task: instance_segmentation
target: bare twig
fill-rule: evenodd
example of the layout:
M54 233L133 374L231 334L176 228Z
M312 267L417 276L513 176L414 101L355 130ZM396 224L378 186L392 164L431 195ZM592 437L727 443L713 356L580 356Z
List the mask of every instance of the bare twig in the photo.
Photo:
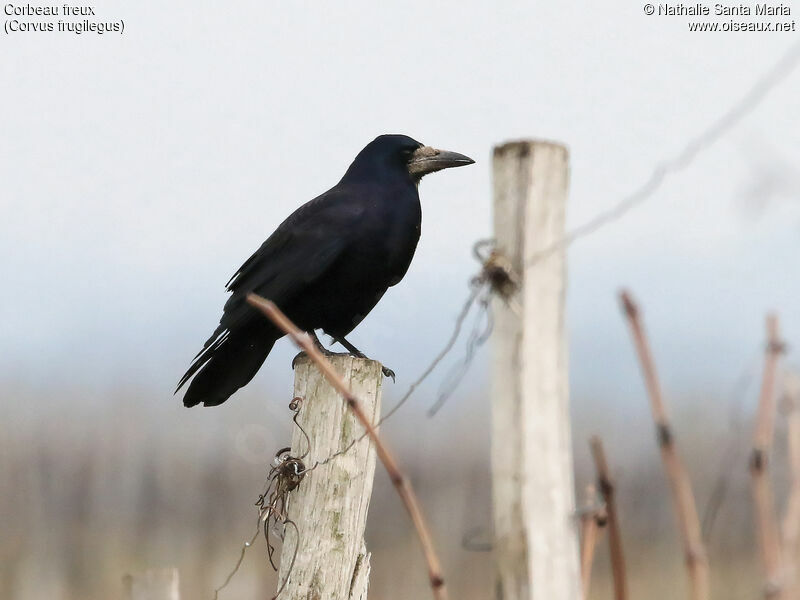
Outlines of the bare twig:
M775 383L778 357L782 352L784 347L779 337L777 315L769 314L766 321L767 335L767 347L766 347L764 368L762 376L762 386L759 401L759 409L754 438L754 448L765 454L770 452L774 436L774 428L776 412Z
M783 545L788 583L792 598L800 597L800 583L797 576L797 563L800 558L800 376L792 371L785 374L783 389L785 405L787 411L789 456L791 487L790 495L783 523Z
M281 330L285 332L308 356L316 364L320 371L331 384L342 396L350 409L369 435L375 446L377 454L387 471L410 516L419 537L428 568L429 581L436 599L444 600L448 597L439 560L433 545L433 541L410 482L403 474L393 456L377 433L376 429L364 413L360 403L313 342L309 335L298 329L280 310L273 302L251 293L247 298L247 302L262 312Z
M615 499L615 489L601 439L595 435L590 441L591 449L597 472L599 488L605 503L609 536L609 546L611 558L615 597L616 600L626 600L628 596L625 563L619 521Z
M775 380L778 358L783 349L778 332L778 319L773 313L767 316L767 343L758 411L753 439L753 446L749 465L752 479L757 534L759 539L759 547L766 578L764 593L765 598L776 599L783 597L784 586L779 532L772 489L768 471L768 462L773 440L776 408L775 391Z
M645 333L639 317L638 308L628 293L624 291L619 296L630 325L649 396L653 415L657 430L657 437L663 464L668 477L673 502L680 530L689 577L691 590L692 600L709 600L708 566L706 553L702 538L700 522L690 480L684 464L678 455L657 377L655 367Z
M586 505L581 515L581 573L583 596L584 600L588 600L590 587L593 562L596 545L600 530L607 522L607 515L605 507L598 507L596 503L596 489L593 484L586 487Z

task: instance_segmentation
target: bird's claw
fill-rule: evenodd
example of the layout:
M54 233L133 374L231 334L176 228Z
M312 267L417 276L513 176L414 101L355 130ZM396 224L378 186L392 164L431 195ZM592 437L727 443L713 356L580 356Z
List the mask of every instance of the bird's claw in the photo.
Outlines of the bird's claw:
M396 382L395 372L387 367L383 366L382 367L381 369L384 376L392 379L393 383L397 383Z
M323 355L327 357L342 356L353 356L357 358L368 358L361 353L339 353L333 352L323 347L319 348ZM393 383L396 383L396 375L393 370L385 366L381 366L382 375L392 379ZM301 359L306 358L307 354L305 351L301 351L292 359L291 366L293 370L296 368L297 364Z

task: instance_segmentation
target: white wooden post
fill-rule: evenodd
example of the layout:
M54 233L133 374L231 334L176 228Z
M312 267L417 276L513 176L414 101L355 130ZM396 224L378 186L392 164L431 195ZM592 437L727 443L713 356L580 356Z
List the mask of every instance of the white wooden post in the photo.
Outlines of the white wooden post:
M292 527L287 526L279 573L279 584L289 578L281 597L290 600L313 598L317 600L366 600L370 564L363 538L373 483L376 460L375 450L367 437L343 455L309 472L289 497L288 516L298 526L300 542L291 574L289 568L298 539ZM310 448L301 432L296 429L293 434L291 455L300 456L308 450L304 463L308 468L346 446L365 432L342 399L309 359L303 358L296 363L294 395L303 399L298 420L310 438ZM360 401L368 417L375 423L379 420L382 376L381 365L375 361L344 356L330 357L331 363Z
M497 600L578 600L581 596L581 589L568 404L567 347L565 336L565 254L563 246L532 260L540 251L550 249L564 235L568 174L568 152L563 146L549 142L519 141L494 148L494 226L497 250L509 259L520 286L511 303L496 298L492 377L492 448L494 541Z
M132 575L127 575L123 578L124 596L126 600L180 600L178 568L165 568L163 569L150 569L140 574Z

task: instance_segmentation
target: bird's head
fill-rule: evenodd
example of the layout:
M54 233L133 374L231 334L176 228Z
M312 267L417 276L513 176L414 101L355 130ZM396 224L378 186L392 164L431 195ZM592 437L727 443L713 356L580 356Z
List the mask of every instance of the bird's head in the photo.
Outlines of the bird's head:
M460 153L438 149L425 145L405 135L393 134L385 134L378 137L367 145L358 155L348 170L348 174L357 175L364 175L387 169L397 172L405 172L417 183L424 175L449 168L473 164L474 160Z

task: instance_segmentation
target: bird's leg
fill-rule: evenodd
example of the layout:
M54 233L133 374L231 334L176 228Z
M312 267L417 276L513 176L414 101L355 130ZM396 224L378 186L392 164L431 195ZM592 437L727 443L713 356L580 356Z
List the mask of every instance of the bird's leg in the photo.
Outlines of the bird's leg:
M360 358L368 358L365 354L358 349L351 343L342 336L330 335L333 339L347 349L351 355ZM382 365L382 370L384 377L390 377L394 383L395 381L395 375L394 371Z
M324 354L330 354L330 351L327 350L319 339L314 330L311 330L308 334L312 339L312 340L319 350Z
M312 330L306 333L311 337L314 344L321 353L326 356L335 356L340 354L327 349L324 346L314 331ZM294 369L298 360L306 356L305 351L302 351L293 358L292 363L292 368Z

